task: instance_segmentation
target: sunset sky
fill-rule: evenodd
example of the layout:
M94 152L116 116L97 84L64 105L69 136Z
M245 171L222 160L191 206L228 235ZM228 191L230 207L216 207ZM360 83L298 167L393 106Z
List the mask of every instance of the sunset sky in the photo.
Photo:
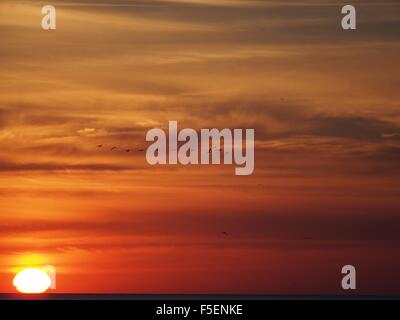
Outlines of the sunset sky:
M357 11L357 30L345 31L341 28L341 7L348 2L323 0L146 0L94 0L50 1L57 8L57 30L45 31L41 29L41 9L48 1L1 0L0 12L0 292L15 292L12 282L16 269L25 266L52 264L57 268L57 292L80 293L200 293L341 294L341 267L349 263L356 267L358 294L400 294L400 3L396 0L351 0ZM146 133L150 128L167 128L169 120L177 120L179 128L255 128L255 172L248 176L235 176L233 165L151 166L145 161Z

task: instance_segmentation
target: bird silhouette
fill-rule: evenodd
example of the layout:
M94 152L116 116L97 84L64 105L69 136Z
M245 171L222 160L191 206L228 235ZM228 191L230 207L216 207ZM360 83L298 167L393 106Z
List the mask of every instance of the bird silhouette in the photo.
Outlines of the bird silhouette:
M221 148L217 148L214 146L213 148L209 148L209 153L213 152L214 151L221 151L222 149Z
M118 147L113 146L110 150L113 150L117 148Z
M101 148L103 146L100 144L96 146L99 148Z
M124 151L129 152L130 152L130 149L127 149Z
M224 231L222 233L226 236L228 236L228 233Z

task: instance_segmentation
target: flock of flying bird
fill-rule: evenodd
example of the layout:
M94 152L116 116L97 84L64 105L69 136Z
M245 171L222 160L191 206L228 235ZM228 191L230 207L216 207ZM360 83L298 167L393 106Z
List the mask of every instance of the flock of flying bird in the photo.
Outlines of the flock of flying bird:
M214 151L219 151L223 150L221 148L217 149L215 147L213 148L209 148L209 153L212 153ZM122 149L126 151L125 152L129 153L130 152L135 150L132 149ZM119 147L113 146L109 149L112 151L117 149ZM135 151L141 152L142 152L145 150L141 148L139 149L138 149ZM103 146L104 145L100 144L96 146L99 148L103 148ZM224 232L221 233L225 236L228 236L228 233L224 231ZM303 238L303 240L310 240L310 238ZM258 186L262 186L260 183Z
M212 151L219 151L223 150L221 148L217 149L215 149L215 147L213 148L209 148L209 153L212 153ZM109 149L112 151L116 149L118 148L115 146L114 146ZM103 146L104 145L100 144L96 146L99 148L102 148ZM142 152L145 150L143 149L138 149L135 151ZM125 152L131 152L131 149L125 149Z
M109 149L112 151L116 149L118 148L115 146L114 146ZM138 149L135 151L142 152L145 150L143 149ZM96 146L99 148L101 148L104 146L100 144ZM125 149L125 152L131 152L131 149Z

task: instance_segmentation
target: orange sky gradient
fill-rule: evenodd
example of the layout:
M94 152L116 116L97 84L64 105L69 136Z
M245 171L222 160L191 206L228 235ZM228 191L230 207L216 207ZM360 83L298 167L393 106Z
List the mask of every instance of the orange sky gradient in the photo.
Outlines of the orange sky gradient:
M358 294L400 294L400 282L400 79L400 5L398 1L351 1L357 8L357 31L344 32L340 25L342 1L244 1L238 0L174 1L80 0L51 2L57 7L57 30L48 32L41 29L41 7L48 2L4 0L0 7L0 292L15 292L12 281L16 267L51 264L57 267L57 292L78 293L197 293L342 294L340 269L344 264L354 264L357 269ZM178 128L255 128L255 172L249 176L235 176L233 165L187 166L149 166L145 160L146 132L153 127L167 128L169 120L178 120Z

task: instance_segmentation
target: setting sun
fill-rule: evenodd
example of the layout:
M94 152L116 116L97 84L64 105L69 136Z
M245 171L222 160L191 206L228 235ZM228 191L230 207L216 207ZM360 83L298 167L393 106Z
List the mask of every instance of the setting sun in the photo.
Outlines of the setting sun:
M44 270L36 268L28 268L21 271L14 277L13 284L19 292L24 293L42 293L49 289L51 285L51 279L47 273Z

